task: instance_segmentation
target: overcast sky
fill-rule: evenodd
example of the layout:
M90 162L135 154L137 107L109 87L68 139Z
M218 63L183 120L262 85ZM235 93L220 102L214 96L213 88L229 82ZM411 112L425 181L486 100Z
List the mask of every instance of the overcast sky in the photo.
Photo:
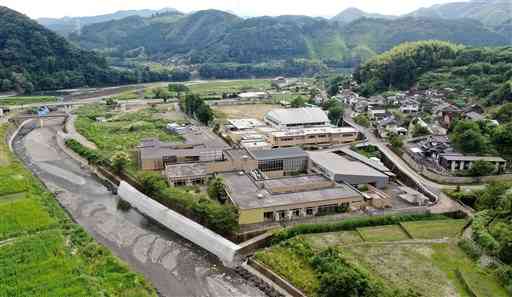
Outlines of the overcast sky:
M398 15L410 12L418 8L430 6L434 4L453 2L465 0L315 0L311 1L305 0L0 0L0 4L24 13L33 18L46 17L83 16L105 14L120 10L139 9L158 9L166 7L172 7L184 12L213 8L223 10L230 11L242 16L248 16L296 14L315 16L332 16L349 7L355 7L370 12Z

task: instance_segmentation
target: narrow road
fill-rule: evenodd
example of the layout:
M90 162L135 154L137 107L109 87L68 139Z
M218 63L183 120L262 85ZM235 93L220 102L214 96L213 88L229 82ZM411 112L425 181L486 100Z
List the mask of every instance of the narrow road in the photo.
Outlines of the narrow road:
M152 282L162 296L177 297L193 297L197 296L222 297L266 296L261 291L248 285L246 281L221 265L213 256L170 231L159 227L134 210L125 212L117 209L118 197L110 193L101 183L58 148L55 135L63 127L57 124L31 131L24 137L18 137L14 144L15 152L32 171L55 193L58 200L72 216L75 221L81 225L97 240L130 265L133 269L142 273Z
M452 185L439 184L428 179L419 174L408 165L403 159L398 156L380 139L375 136L370 129L359 125L354 122L351 116L352 110L347 107L344 117L344 121L358 130L365 136L369 144L376 146L391 160L398 169L407 174L418 183L422 184L431 191L439 196L439 202L433 207L433 211L443 212L444 210L457 209L461 208L462 206L448 197L448 196L441 191L446 188L456 188ZM464 188L480 188L483 186L479 185L480 186L464 186Z

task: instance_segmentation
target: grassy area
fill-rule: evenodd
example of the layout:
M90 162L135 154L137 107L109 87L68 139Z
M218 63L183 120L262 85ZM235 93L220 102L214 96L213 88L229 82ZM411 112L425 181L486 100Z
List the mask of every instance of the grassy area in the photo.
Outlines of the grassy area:
M465 279L472 287L477 296L490 296L503 297L508 296L505 290L500 284L493 271L479 266L457 246L455 238L463 225L463 220L435 220L406 223L402 223L410 226L409 230L419 238L453 238L443 243L403 243L395 240L404 239L409 239L401 229L399 225L391 225L356 229L368 242L364 242L357 232L351 231L311 234L298 236L256 253L256 259L270 267L277 273L286 278L310 296L318 296L318 284L322 274L314 270L309 259L313 257L306 252L309 245L316 256L326 248L331 247L338 247L350 262L365 268L374 277L382 280L387 284L393 287L413 291L424 297L454 296L467 297L471 296L463 282L457 275L456 270L462 271ZM381 241L396 241L385 243Z
M365 241L374 242L393 241L397 241L410 239L406 233L402 229L399 225L384 225L386 226L370 227L358 228L357 231Z
M325 247L330 246L346 245L356 243L362 243L363 240L359 233L355 231L343 231L339 232L332 232L328 233L312 234L304 235L304 238L310 243L312 247L316 249L320 249Z
M279 103L283 101L286 102L290 102L294 100L294 99L298 97L303 97L307 102L307 100L309 97L309 95L307 94L295 93L279 93L277 94L272 94L272 98L273 102L278 104Z
M236 80L228 81L230 80L209 81L197 83L190 83L186 84L191 91L192 92L199 95L222 95L222 93L227 93L249 91L263 91L267 90L271 88L271 84L270 80L266 79L254 79L252 80Z
M401 223L402 227L415 239L429 239L442 238L449 237L447 238L455 237L460 234L462 230L466 223L465 220L441 220L436 222L427 221L407 222Z
M56 222L55 218L50 217L49 213L45 210L38 197L33 197L26 194L20 195L0 196L0 213L2 214L0 217L0 240L12 237L16 235L28 233L40 230L44 230L57 223Z
M109 157L114 153L119 151L132 152L142 139L147 138L157 138L163 141L176 142L181 142L182 138L175 134L168 133L165 129L168 122L161 118L161 110L150 108L135 112L120 113L109 111L108 106L96 105L82 106L78 111L78 117L75 124L78 132L97 145L98 148L104 156ZM104 117L109 120L106 122L97 122L95 117Z
M31 104L56 102L57 101L57 97L53 96L16 96L12 97L0 98L0 106L21 105Z
M54 198L8 150L3 140L0 144L0 154L5 161L0 166L0 240L5 242L0 243L0 296L40 296L51 297L74 296L156 296L155 290L151 288L141 276L130 271L128 267L112 255L110 251L99 245L79 226L73 223ZM5 138L6 126L0 126L0 140Z
M220 106L212 108L216 115L217 119L230 119L253 118L262 120L265 114L271 110L282 107L278 105L266 104L249 104L247 105L236 105Z

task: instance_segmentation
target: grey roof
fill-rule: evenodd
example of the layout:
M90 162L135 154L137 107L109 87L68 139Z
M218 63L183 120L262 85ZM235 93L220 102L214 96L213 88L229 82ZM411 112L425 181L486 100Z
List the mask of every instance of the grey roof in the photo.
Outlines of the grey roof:
M329 121L326 113L320 108L315 107L311 108L301 108L279 109L275 109L268 112L265 116L285 125L290 124L297 124L320 123L328 123Z
M322 152L309 152L309 154L311 161L320 166L337 175L352 176L388 177L389 176L363 163L358 160L351 160L343 156L338 155L333 152L324 151Z
M506 160L500 157L486 156L471 156L457 155L453 155L441 154L441 157L449 161L475 161L480 160L492 162L506 162Z
M189 164L183 164L171 165L166 167L166 172L167 176L173 178L180 177L203 176L207 175L208 173L207 165L203 163L191 163Z
M387 173L389 176L388 172L390 172L389 168L386 167L381 164L370 159L356 152L349 148L341 148L337 150L330 150L333 151L340 151L345 154L364 163L369 166L379 171Z
M260 161L267 160L279 159L300 158L307 158L308 154L302 149L298 147L290 147L288 148L280 148L269 150L257 150L248 152L253 156L253 158Z
M346 198L351 199L358 199L363 200L363 196L351 187L345 184L340 184L335 187L331 188L302 192L278 194L273 195L265 189L260 189L253 181L250 177L244 174L242 175L235 173L225 173L219 175L223 177L224 182L228 189L229 195L234 203L241 209L251 209L277 207L314 202L329 201ZM258 197L259 194L263 197Z

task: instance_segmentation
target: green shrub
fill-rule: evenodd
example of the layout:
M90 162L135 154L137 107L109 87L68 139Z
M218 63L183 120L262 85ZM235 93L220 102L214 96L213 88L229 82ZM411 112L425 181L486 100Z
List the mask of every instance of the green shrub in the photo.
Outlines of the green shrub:
M231 205L223 205L214 200L208 199L205 195L188 192L182 189L168 186L165 180L160 174L153 172L145 172L138 175L137 179L141 185L141 190L147 195L164 205L174 210L183 214L213 230L221 234L230 234L238 229L238 213L236 208Z
M84 147L82 144L77 141L73 139L68 139L65 143L69 148L79 155L86 159L90 164L97 165L107 165L109 164L108 159L101 155L98 151Z
M475 260L479 259L481 255L481 251L480 250L471 240L463 239L458 242L458 246L471 258L474 260Z

